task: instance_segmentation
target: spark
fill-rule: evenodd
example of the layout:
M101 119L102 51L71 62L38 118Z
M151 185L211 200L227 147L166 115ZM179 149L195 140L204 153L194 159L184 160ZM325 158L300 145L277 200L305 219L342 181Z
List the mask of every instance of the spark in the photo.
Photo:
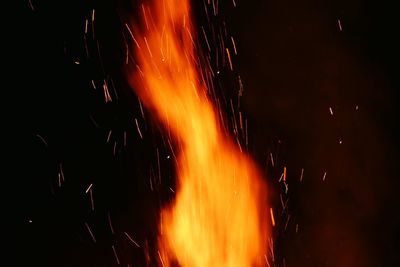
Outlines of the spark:
M126 232L124 232L125 236L137 247L140 248L140 245Z
M94 243L96 243L96 240L94 235L92 231L87 222L85 222L85 225Z
M243 95L244 89L243 83L240 75L238 75L239 90L238 95L240 97Z
M35 11L34 7L31 0L28 0L30 7L32 11Z
M36 135L42 142L47 148L48 144L46 141L41 135L37 134Z
M92 23L91 22L92 30L92 36L94 40L95 38L94 24L95 16L95 9L92 9L91 15L91 19Z
M138 123L138 121L135 117L134 121L135 120L136 127L139 135L142 140L143 138L143 136Z
M287 184L284 180L285 192L286 195L288 192L288 182Z
M115 157L116 153L117 141L115 141L113 147L113 154Z
M85 19L85 30L84 31L86 35L88 31L88 19Z
M167 48L169 48L168 44L169 46L169 40L167 37L166 41L166 45L164 45L164 44L163 40L165 39L164 34L165 36L165 28L164 26L161 34L161 38L160 51L161 55L161 60L164 62L166 59L164 51L164 46L167 46L166 47L167 53L169 53L169 49ZM170 56L166 57L169 58L169 57Z
M125 48L126 52L125 63L127 66L129 63L129 47L127 43L125 43Z
M163 261L162 257L159 251L157 251L160 261L161 261L162 267L165 267L165 265Z
M157 166L158 172L159 184L161 184L161 171L160 158L159 151L157 147L156 151L157 157Z
M108 134L106 142L108 143L110 141L111 133L112 135L112 130L110 130Z
M140 49L139 43L138 43L131 30L129 27L129 26L126 22L125 25L127 29L130 34L130 35L138 48Z
M202 27L202 31L207 45L209 51L211 51L211 48L209 43L208 40L207 36L203 27L202 25L201 29Z
M208 11L206 4L206 2L207 1L203 0L203 5L206 16L207 19L210 24L210 21ZM208 0L208 4L210 4L210 0Z
M322 180L325 181L327 173L328 172L324 172L324 174Z
M94 203L93 194L93 190L91 189L90 188L89 192L91 204L91 210L94 211Z
M234 50L235 55L237 55L237 50L235 42L233 36L231 36L231 40Z
M272 226L275 226L275 220L273 210L274 209L270 208L270 214L271 218Z
M142 11L144 18L147 30L149 30L149 27L146 14L145 9L143 4L140 6L142 7Z
M63 169L61 162L59 165L60 169L60 173L59 173L63 182L65 181L65 179Z
M338 24L339 30L342 31L342 27L341 20L339 19L337 20Z
M279 180L277 181L280 182L283 180L283 174L284 176L283 172L280 176Z
M329 106L329 111L332 116L335 115L333 113L333 109L330 107Z
M226 52L227 54L230 67L231 70L233 70L233 68L231 58L230 53L228 48L226 48Z
M95 9L92 9L91 15L91 19L92 23L94 22L95 18Z
M84 33L83 40L84 38L85 53L86 58L89 58L90 57L89 52L88 44L86 35Z
M118 266L120 263L118 256L116 252L115 246L113 245L112 244L112 248L117 264Z
M282 196L282 194L280 194L280 200L282 207L283 210L284 208L284 202Z
M95 90L97 89L95 84L94 80L91 80L92 85Z
M110 213L108 211L107 216L107 217L110 229L112 234L114 234L114 230L111 219Z
M233 6L236 7L236 3L235 0L232 0Z
M141 99L138 100L141 113L143 119L145 119L144 113L141 101L139 100Z
M228 35L227 30L226 23L227 22L223 21L222 22L224 33L224 35L221 34L221 36L225 37L226 39Z
M172 155L175 161L177 162L177 157L176 157L174 149L171 143L170 139L167 140L167 141L170 149L172 153Z
M272 153L268 154L270 155L270 159L272 166L273 168L274 166L274 161L273 154Z
M144 37L144 40L149 53L150 57L153 58L153 56L150 48L146 37Z
M286 209L288 204L289 198L287 198L285 202L283 201L282 194L280 194L280 199L282 207L282 213L285 212Z
M244 134L243 119L242 113L243 112L239 111L239 123L242 135L243 138L245 134L245 132Z
M103 87L104 95L106 104L107 102L111 102L112 100L109 90L108 85L106 81L107 80L104 80Z
M213 13L215 17L216 16L218 11L217 9L217 5L215 4L215 0L212 0Z
M283 181L286 182L286 177L287 169L288 168L284 167L283 174Z
M136 67L138 70L141 76L144 77L144 74L139 65L136 65Z
M286 230L284 231L286 231L289 221L291 217L290 213L287 217L287 218L284 229Z
M275 262L274 246L274 242L272 238L271 237L268 239L269 245L270 253L272 261L273 262Z
M301 171L300 178L300 182L303 180L304 168L302 168Z
M117 92L115 88L114 82L112 78L110 78L111 86L111 87L113 90L115 98L118 100L118 96Z
M266 254L264 254L264 257L266 262L268 266L269 267L271 267L271 265L270 265Z
M233 106L233 102L231 98L230 100L230 106L232 111L232 115L234 130L235 135L239 134L238 133L237 124L236 120L235 111Z
M59 172L58 175L58 186L61 187L62 185L61 180L61 176Z
M74 64L79 65L80 65L80 62L78 61L74 61Z
M99 42L100 41L96 40L96 44L97 52L98 55L101 68L103 71L104 73L104 66L102 56L100 51L101 51Z
M246 139L246 146L248 149L248 122L246 118L245 121L245 131L246 135L245 133Z

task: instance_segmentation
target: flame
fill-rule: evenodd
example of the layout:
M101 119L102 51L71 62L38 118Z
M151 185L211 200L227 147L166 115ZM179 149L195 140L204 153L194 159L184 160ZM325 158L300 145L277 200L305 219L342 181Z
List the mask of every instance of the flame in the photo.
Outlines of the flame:
M241 152L230 139L218 120L216 111L208 97L208 90L200 78L200 70L194 43L194 33L190 15L190 7L187 0L154 1L150 6L142 5L142 32L136 31L134 37L137 69L130 77L133 86L148 109L152 111L180 144L180 150L177 160L177 178L178 184L175 202L161 211L159 246L160 265L169 266L177 263L181 266L190 267L204 267L215 266L220 267L257 266L262 265L268 232L266 221L266 189L259 172L249 157Z

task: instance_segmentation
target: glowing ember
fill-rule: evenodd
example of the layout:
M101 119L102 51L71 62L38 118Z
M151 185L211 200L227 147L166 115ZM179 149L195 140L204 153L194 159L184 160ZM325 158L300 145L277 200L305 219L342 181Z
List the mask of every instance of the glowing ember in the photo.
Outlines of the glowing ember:
M131 83L148 109L154 112L179 143L181 150L177 159L178 186L175 203L163 210L161 216L159 246L160 264L169 266L177 262L181 266L199 267L216 266L254 266L263 265L268 233L268 209L266 205L266 190L258 170L248 157L238 150L219 123L216 112L207 96L208 92L206 86L200 80L200 74L194 44L194 36L191 21L188 1L178 0L153 1L151 6L142 6L142 24L144 29L142 33L134 32L135 54L137 61L137 72L131 76Z

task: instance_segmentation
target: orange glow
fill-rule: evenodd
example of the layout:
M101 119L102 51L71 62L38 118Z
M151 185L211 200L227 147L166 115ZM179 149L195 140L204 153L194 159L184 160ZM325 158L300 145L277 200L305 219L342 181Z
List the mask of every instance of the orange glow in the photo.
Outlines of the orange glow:
M201 79L194 43L195 37L191 21L189 2L184 0L153 1L150 6L142 5L142 32L134 31L135 52L137 71L131 75L131 83L148 109L156 115L180 145L180 150L177 159L177 190L175 202L163 209L161 215L159 245L160 265L171 266L175 262L184 267L232 267L259 266L263 265L269 231L267 223L268 211L266 200L266 189L258 170L249 157L241 152L230 139L218 120L216 111L208 97L208 91Z

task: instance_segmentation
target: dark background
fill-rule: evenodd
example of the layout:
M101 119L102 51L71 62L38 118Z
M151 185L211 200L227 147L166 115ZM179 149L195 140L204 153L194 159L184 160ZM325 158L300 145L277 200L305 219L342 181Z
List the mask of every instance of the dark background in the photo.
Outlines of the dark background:
M229 0L219 6L220 14L211 23L220 24L225 23L230 34L234 36L239 54L233 58L235 69L221 68L221 87L228 96L236 94L237 84L235 79L240 75L244 85L241 109L249 120L249 151L264 171L271 188L270 199L276 213L277 225L274 230L276 266L399 266L399 213L397 202L399 147L397 123L399 92L397 27L394 4L389 1L272 1L238 0L236 9ZM171 151L159 129L145 110L142 116L137 98L125 81L125 43L129 43L128 33L122 24L135 14L134 1L30 1L20 2L10 23L11 33L6 40L11 45L9 65L12 97L3 101L10 102L11 125L8 129L16 140L12 155L13 162L11 175L7 175L5 188L12 226L3 230L11 234L10 246L15 254L11 259L11 266L117 266L113 245L122 266L154 266L156 255L155 241L159 207L174 197L168 187L174 187ZM202 1L193 5L199 25L205 22ZM288 193L278 180L283 168L287 167ZM103 90L104 80L108 86L113 101L105 103ZM85 192L92 183L94 211L91 207L90 193ZM127 238L125 231L141 245L139 249ZM138 134L135 119L142 131L143 138ZM95 23L92 29L91 18L95 8ZM289 204L282 210L280 198ZM94 234L96 243L88 232L87 225ZM90 23L85 35L85 19ZM302 169L304 174L301 182L299 177Z

